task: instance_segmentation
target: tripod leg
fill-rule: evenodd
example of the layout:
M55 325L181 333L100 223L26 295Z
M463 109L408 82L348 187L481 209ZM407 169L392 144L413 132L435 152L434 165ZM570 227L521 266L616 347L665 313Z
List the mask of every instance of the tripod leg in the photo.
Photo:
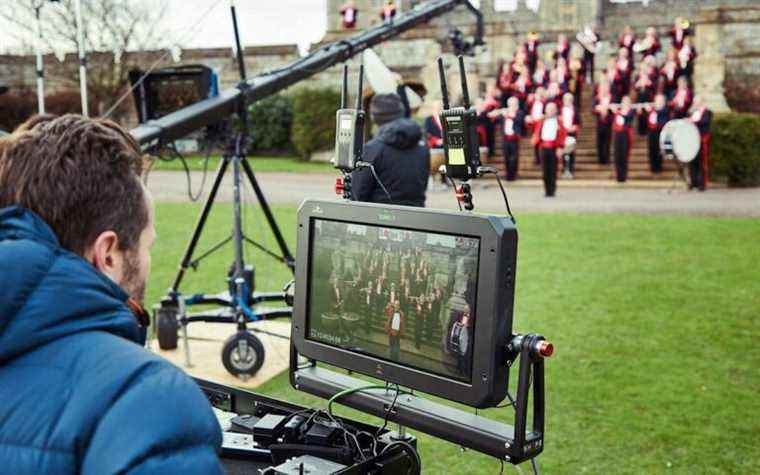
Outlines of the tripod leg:
M281 250L285 262L291 270L294 270L295 261L282 235L278 225L272 213L267 201L247 160L243 159L241 163L246 174L251 184L267 220Z
M179 270L172 285L170 292L172 294L176 293L180 284L189 265L192 260L192 256L201 234L207 218L213 204L229 162L227 157L224 156L217 170L213 185L208 196L193 232L191 239L186 249L181 262Z

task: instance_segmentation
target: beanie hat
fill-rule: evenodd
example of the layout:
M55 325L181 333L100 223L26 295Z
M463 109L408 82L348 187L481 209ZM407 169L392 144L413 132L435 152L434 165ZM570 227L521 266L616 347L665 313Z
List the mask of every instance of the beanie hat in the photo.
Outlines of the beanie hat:
M404 115L404 110L402 102L399 96L395 93L388 93L386 94L375 94L372 99L370 105L371 117L376 124L381 125L403 117Z

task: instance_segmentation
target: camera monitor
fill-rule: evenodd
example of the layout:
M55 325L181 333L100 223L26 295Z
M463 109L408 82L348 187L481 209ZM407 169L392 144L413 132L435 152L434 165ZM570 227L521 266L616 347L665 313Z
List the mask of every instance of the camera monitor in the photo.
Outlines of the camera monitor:
M302 356L476 407L488 407L501 401L506 395L508 374L505 351L511 333L517 241L517 231L509 219L491 216L434 211L417 208L350 202L306 201L300 208L298 220L298 251L293 330L293 342Z

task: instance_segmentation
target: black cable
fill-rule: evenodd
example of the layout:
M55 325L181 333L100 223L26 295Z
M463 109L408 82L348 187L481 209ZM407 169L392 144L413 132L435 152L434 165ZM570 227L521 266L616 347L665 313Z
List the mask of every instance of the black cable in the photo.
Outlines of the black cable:
M497 409L506 407L511 406L516 409L516 403L509 392L508 390L506 394L510 402L507 404L496 406Z
M357 162L356 167L360 169L363 168L369 168L375 179L385 194L389 202L392 202L392 198L390 194L377 174L372 164L367 162Z
M531 465L533 469L534 475L539 475L540 472L539 472L536 460L534 459L536 458L532 458L531 461Z
M449 176L444 174L444 177L448 179L451 183L455 196L458 206L460 211L463 211L463 209L460 201L457 195L457 188L453 178L449 177Z
M211 151L213 147L213 143L208 147L204 161L203 173L200 186L196 194L193 194L191 172L184 156L177 150L175 142L171 142L167 149L173 152L175 158L179 159L182 165L186 175L188 199L189 198L191 202L196 202L199 200L203 193L207 179L208 173L208 166L210 161Z
M502 459L498 459L500 462L500 466L499 475L503 475L504 471L504 460Z
M401 393L400 388L396 383L395 388L396 392L393 400L390 406L386 412L385 415L382 427L377 430L375 434L376 440L387 427L389 420L389 418L397 402L398 397Z
M481 173L492 173L496 178L499 186L506 206L507 212L513 224L516 224L516 220L512 214L505 189L502 183L497 170L492 167L486 167L482 166L477 169Z

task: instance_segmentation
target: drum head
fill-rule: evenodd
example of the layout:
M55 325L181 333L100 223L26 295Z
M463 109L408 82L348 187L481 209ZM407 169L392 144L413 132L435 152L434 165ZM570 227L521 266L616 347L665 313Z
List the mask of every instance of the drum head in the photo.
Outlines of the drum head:
M660 148L664 155L668 149L672 147L672 153L680 162L687 163L692 161L697 155L701 145L699 131L695 125L688 120L680 119L668 121L664 126L660 135Z
M572 136L567 136L565 139L564 153L565 153L569 154L574 152L576 148L576 138Z

